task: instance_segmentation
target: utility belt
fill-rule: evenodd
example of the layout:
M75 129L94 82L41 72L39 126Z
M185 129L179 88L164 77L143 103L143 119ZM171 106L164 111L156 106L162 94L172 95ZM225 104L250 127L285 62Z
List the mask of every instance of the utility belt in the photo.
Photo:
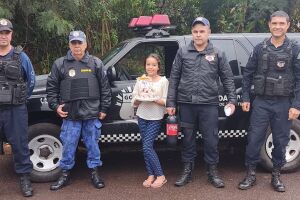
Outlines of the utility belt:
M0 105L17 105L24 104L26 101L26 91L27 91L25 83L12 84L4 83L0 83Z
M267 77L266 77L262 75L256 75L254 78L254 90L256 95L271 96L283 96L287 97L291 95L292 91L292 85L290 80L283 78L280 76L279 78Z

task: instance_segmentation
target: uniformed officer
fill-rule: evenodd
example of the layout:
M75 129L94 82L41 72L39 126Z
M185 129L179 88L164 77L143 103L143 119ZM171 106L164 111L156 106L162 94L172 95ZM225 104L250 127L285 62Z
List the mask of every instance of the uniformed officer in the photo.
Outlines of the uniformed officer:
M244 190L249 188L254 185L256 180L255 173L256 165L260 159L260 150L265 140L265 136L268 126L270 125L272 132L274 148L272 151L272 157L273 167L271 184L276 191L281 192L285 192L285 187L280 178L280 171L286 162L285 157L286 147L289 141L289 137L292 120L298 118L300 111L300 49L298 45L287 37L286 33L290 25L290 20L288 15L283 11L276 11L271 16L268 24L272 36L266 39L255 47L251 55L244 71L243 82L243 97L242 110L249 113L250 107L250 99L249 95L252 83L254 84L254 91L256 96L252 104L252 111L250 121L250 126L248 132L248 144L246 148L245 164L247 168L247 174L244 180L239 183L239 188Z
M102 125L100 121L104 119L111 102L111 92L102 61L98 58L89 54L86 50L87 47L86 36L82 31L72 31L69 35L69 50L67 55L56 60L53 65L47 81L47 98L50 108L57 112L58 115L63 118L63 122L60 135L63 145L62 159L60 161L60 166L62 173L58 180L49 188L52 190L57 190L68 184L70 175L69 171L73 168L76 149L81 135L87 150L87 165L91 170L91 178L93 186L99 189L104 187L104 182L100 177L98 173L98 167L102 166L102 162L100 159L100 150L98 144L98 140L100 137L100 129Z
M13 29L12 23L6 19L0 19L0 132L3 131L8 141L12 146L13 158L16 172L20 177L21 190L24 196L27 197L34 195L29 176L32 170L32 163L30 160L30 153L28 147L28 115L26 103L26 99L31 95L35 84L35 75L33 67L30 60L20 47L14 48L11 44Z
M233 78L233 74L226 58L225 53L215 48L208 38L211 32L209 22L206 18L198 17L193 21L191 30L192 34L192 41L186 46L179 49L177 53L173 64L171 73L167 99L167 110L169 115L174 115L176 111L176 106L179 106L179 113L181 124L183 135L184 133L182 154L183 170L181 175L174 185L178 186L182 186L190 182L196 154L195 128L199 127L202 134L204 145L204 159L206 164L208 179L211 184L218 188L224 187L224 181L218 176L217 165L219 161L218 144L218 103L219 105L218 94L219 79L220 77L229 100L227 108L231 109L231 115L234 111L236 102L235 88Z

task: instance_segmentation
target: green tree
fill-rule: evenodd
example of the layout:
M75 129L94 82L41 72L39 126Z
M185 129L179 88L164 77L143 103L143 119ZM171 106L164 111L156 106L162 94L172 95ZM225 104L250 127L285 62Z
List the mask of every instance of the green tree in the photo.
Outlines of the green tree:
M37 73L48 73L54 60L59 57L65 55L68 48L68 42L67 38L70 31L79 29L83 31L87 34L88 42L88 51L93 54L100 56L105 53L120 41L134 36L133 32L127 28L130 18L145 15L152 15L157 13L168 14L173 25L176 25L175 34L190 34L190 27L194 18L198 16L206 16L210 21L213 32L264 32L268 31L267 22L269 16L274 10L282 9L286 11L290 14L292 21L290 31L299 32L300 20L300 0L216 0L212 1L208 0L63 0L0 0L0 17L10 18L14 25L14 45L18 44L22 45L34 64Z
M159 13L161 13L168 14L173 25L176 25L176 34L190 34L191 26L192 22L196 17L201 16L203 15L202 6L202 0L184 0L186 1L178 0L166 0L164 1L158 1Z

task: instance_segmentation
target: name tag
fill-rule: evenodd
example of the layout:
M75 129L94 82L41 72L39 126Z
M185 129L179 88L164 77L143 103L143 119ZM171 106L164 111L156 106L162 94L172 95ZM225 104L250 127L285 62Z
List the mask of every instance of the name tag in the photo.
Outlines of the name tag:
M81 69L80 72L85 73L91 73L93 71L90 69Z

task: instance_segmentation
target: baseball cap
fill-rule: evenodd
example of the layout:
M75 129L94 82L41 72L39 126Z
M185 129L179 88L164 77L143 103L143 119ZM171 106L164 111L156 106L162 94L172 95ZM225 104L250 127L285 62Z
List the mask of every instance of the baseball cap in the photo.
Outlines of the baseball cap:
M69 35L69 42L74 41L74 40L84 42L86 41L86 37L85 33L79 30L77 31L71 31Z
M13 31L13 27L11 22L9 20L2 18L0 20L0 31L6 31L4 30L9 31Z
M203 17L198 17L195 19L194 20L192 24L192 27L197 24L200 23L204 25L205 26L211 27L210 26L210 22L208 21L209 20Z

